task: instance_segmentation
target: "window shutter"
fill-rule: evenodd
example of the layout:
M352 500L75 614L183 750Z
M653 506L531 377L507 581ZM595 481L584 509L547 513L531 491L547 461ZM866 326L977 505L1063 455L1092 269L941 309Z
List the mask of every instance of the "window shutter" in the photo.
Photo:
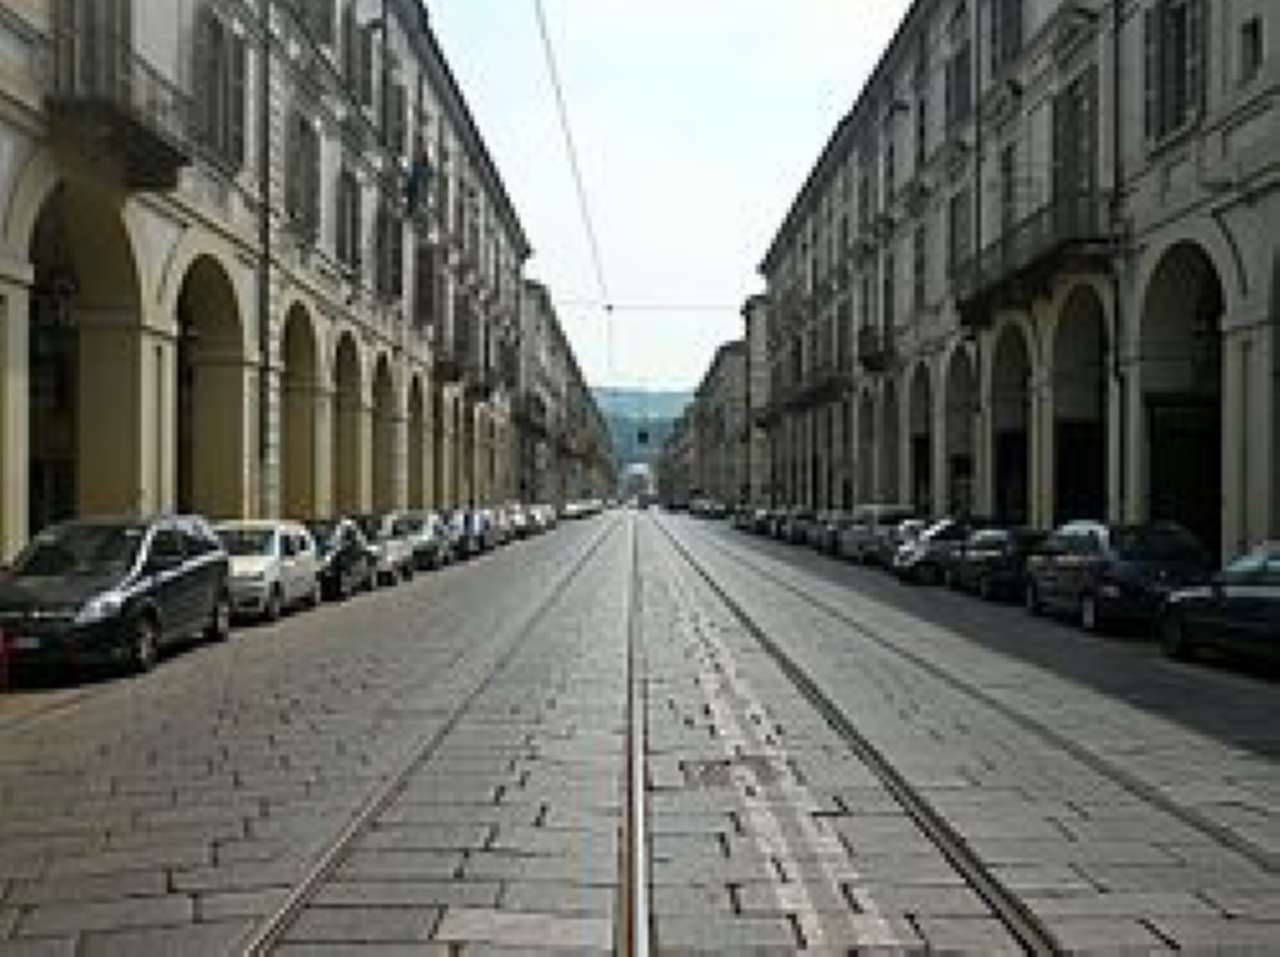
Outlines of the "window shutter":
M323 45L331 46L333 42L334 24L334 9L333 0L309 0L311 8L311 25L316 40Z
M1007 4L1004 0L991 0L990 21L990 75L993 80L998 76L1004 61L1003 30Z
M214 123L213 83L212 79L215 75L213 61L213 31L216 25L216 19L208 6L202 6L197 13L193 33L192 67L193 71L193 127L196 140L207 147L213 145L214 140L212 134Z
M320 149L319 134L314 125L308 124L306 128L307 132L307 180L306 184L307 222L307 233L313 239L319 236L320 208L319 200L320 194Z
M335 253L338 260L343 263L348 262L347 243L347 225L346 175L344 171L339 173L336 180L334 216L335 228Z
M358 72L358 63L357 30L353 3L348 2L343 9L341 27L341 41L342 73L348 87L353 87L356 83Z
M1158 7L1151 7L1143 11L1143 121L1145 138L1150 142L1158 136L1157 120L1158 112L1158 81L1159 77L1157 44L1158 36Z
M1199 115L1203 108L1205 99L1206 71L1206 6L1204 0L1186 0L1187 33L1186 74L1187 101L1185 105L1184 121Z
M350 230L349 245L350 262L354 269L358 272L362 269L364 260L363 253L363 225L362 221L363 199L359 181L353 174L349 174L349 200Z
M394 111L395 127L395 136L393 140L392 147L397 156L404 155L408 121L408 98L406 85L398 82L393 88L395 92L395 107Z
M299 198L301 194L301 185L300 178L302 169L300 159L300 117L295 113L290 118L286 131L286 146L285 153L287 158L285 202L287 215L296 222L300 212Z
M398 216L391 216L392 240L392 259L393 295L398 298L403 297L404 285L404 250L403 245L404 231L402 222Z
M238 171L243 168L245 160L246 132L246 104L247 62L245 37L230 34L228 47L229 57L228 84L228 157L234 170Z
M1063 170L1064 162L1064 151L1068 148L1066 99L1070 94L1069 89L1055 95L1052 102L1051 155L1051 199L1055 201L1061 200L1064 194Z
M373 105L374 41L373 30L367 26L359 29L359 40L358 65L360 102L366 106Z

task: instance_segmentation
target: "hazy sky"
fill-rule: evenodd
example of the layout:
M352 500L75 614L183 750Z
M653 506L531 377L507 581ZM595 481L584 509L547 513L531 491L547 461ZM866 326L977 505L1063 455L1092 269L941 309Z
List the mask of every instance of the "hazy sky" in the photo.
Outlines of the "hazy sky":
M819 152L892 36L908 0L543 0L598 241L609 299L619 305L607 321L579 211L537 24L534 0L427 0L432 23L535 249L525 274L548 284L589 384L687 388L696 385L719 342L742 335L739 309L746 296L763 288L756 268ZM629 309L628 305L658 305L661 309Z

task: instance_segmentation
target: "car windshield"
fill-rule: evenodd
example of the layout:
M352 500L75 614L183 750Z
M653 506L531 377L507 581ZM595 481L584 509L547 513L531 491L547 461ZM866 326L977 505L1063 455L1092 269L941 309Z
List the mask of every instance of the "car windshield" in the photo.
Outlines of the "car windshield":
M229 527L216 530L229 556L248 556L271 555L274 551L275 530L267 528L243 528Z
M315 541L318 555L326 555L333 547L333 539L337 526L337 522L310 522L305 525Z
M380 516L363 516L356 519L357 524L361 530L370 541L378 541L383 537L381 533L382 522Z
M120 573L133 564L146 529L139 525L66 524L48 529L38 534L16 560L13 567L13 574L22 577L56 577L70 575L94 575Z
M1172 526L1145 526L1115 530L1112 534L1112 542L1116 552L1123 559L1134 561L1150 561L1197 562L1204 559L1204 551L1197 541L1188 531Z

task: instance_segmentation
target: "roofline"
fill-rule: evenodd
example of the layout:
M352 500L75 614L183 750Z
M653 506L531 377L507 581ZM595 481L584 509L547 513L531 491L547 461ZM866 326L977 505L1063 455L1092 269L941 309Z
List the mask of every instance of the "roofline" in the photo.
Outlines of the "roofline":
M419 52L429 71L434 73L442 105L451 112L464 142L478 159L481 172L489 191L496 199L499 211L516 243L518 256L521 261L528 259L532 252L532 248L505 186L431 25L425 0L392 0L397 6L412 42L425 42L426 48ZM409 25L416 16L418 29L414 30Z
M854 122L866 110L869 93L882 78L891 55L895 54L909 25L919 17L919 11L932 0L911 0L888 43L856 96L850 109L841 117L818 158L794 199L757 269L765 277L775 264L783 242L794 234L796 221L820 182L825 182L825 176L836 154L836 147L842 143L842 133L854 133Z

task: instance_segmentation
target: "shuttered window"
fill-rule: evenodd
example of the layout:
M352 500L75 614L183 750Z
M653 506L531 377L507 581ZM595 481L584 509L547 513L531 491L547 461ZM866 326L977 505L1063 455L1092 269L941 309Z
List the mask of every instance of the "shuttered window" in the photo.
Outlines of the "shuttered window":
M948 272L953 275L969 255L971 246L970 194L968 188L959 192L951 199L949 209L948 260Z
M336 254L339 261L352 270L359 271L362 259L361 254L362 231L361 210L361 198L358 180L353 172L348 169L340 172L337 180L335 217L336 225Z
M1205 0L1154 0L1143 16L1143 63L1144 129L1148 141L1156 142L1186 127L1197 119L1203 107L1206 77Z
M998 76L1006 66L1016 60L1022 50L1023 36L1023 0L992 0L990 31L991 76Z
M388 82L382 104L382 118L384 133L384 145L398 157L404 155L407 132L407 90L402 82Z
M296 12L299 19L316 42L326 46L332 46L334 39L334 0L297 0Z
M374 101L374 28L367 25L359 28L357 33L356 60L357 82L360 102L366 106L372 106Z
M890 253L885 256L882 281L883 329L887 335L893 330L895 319L896 264L894 255Z
M245 41L207 6L202 6L197 14L193 37L193 76L196 138L215 161L236 172L243 168L245 153L245 131L247 54Z
M969 116L972 110L973 99L972 78L972 60L970 42L966 39L958 45L947 65L945 80L945 95L946 119L948 126L961 122Z
M916 226L913 237L913 304L916 311L923 309L925 305L926 293L927 265L926 254L926 235L924 225Z
M308 242L314 241L319 230L320 157L319 136L312 122L298 110L291 115L287 131L286 211L297 233Z
M401 219L387 203L383 202L379 207L375 224L375 287L379 295L386 299L397 299L403 294L403 225Z

